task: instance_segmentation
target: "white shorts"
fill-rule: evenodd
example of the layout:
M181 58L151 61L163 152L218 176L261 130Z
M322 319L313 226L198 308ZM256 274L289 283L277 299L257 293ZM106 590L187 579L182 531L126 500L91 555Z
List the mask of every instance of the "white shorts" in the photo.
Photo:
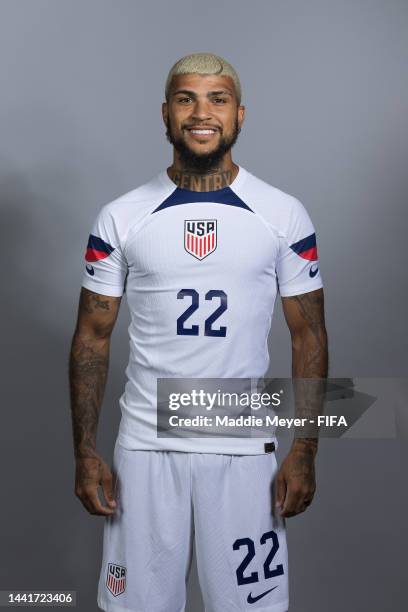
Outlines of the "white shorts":
M206 612L286 612L288 608L288 572L285 519L273 510L272 483L277 471L275 452L258 455L236 455L191 453L171 451L142 451L125 449L116 442L112 467L115 480L115 496L117 507L114 515L105 518L102 567L99 580L97 601L99 608L108 612L184 612L186 600L186 584L191 562L193 537L195 541L198 575Z

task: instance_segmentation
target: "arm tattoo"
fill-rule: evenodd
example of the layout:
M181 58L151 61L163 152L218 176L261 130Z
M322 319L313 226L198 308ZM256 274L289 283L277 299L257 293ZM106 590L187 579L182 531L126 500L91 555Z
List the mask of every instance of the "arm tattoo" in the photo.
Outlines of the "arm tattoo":
M322 292L311 292L301 295L295 296L290 299L295 301L298 307L298 311L306 323L300 343L294 342L293 366L292 373L293 377L312 378L327 378L328 368L327 333L326 335L324 316L324 300Z
M324 317L324 299L322 291L316 291L288 298L296 302L298 313L304 322L299 333L294 335L292 343L292 370L295 398L295 417L306 418L306 427L302 427L295 431L297 450L301 451L306 462L310 453L315 454L317 450L318 436L317 416L322 414L324 409L324 396L328 371L328 357L327 336ZM313 420L314 424L309 424L309 419Z
M90 291L86 290L81 293L80 304L80 308L83 308L87 314L91 314L98 309L110 311L110 307L109 300L102 300L100 295Z
M69 365L69 375L73 434L75 454L77 458L91 458L96 457L96 437L99 413L102 402L108 372L110 336L116 317L119 306L119 298L108 298L83 288L82 287L79 306L78 324L72 341Z
M296 439L296 447L298 452L300 452L302 459L300 459L302 465L308 467L309 465L309 460L311 456L314 457L317 452L318 446L318 437L313 438L305 437L300 437Z
M109 341L104 341L99 344L75 334L73 339L69 366L70 380L71 408L75 456L83 458L91 458L96 456L96 435L100 408L107 377L109 358Z

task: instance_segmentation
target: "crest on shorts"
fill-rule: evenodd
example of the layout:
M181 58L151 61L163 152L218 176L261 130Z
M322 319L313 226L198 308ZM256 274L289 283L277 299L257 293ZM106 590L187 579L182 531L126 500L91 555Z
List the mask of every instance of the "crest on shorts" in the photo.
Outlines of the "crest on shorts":
M184 246L186 251L197 259L202 260L216 250L217 242L217 219L197 219L195 220L185 220L184 225Z
M107 578L106 585L108 589L115 597L119 595L125 591L126 585L126 568L117 564L112 563L108 563Z

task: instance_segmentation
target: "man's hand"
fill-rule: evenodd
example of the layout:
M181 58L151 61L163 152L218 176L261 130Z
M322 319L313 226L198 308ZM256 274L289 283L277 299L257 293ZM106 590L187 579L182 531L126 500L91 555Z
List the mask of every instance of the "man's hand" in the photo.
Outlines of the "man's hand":
M315 474L315 463L316 448L312 441L297 439L294 442L290 451L283 462L277 474L275 485L276 496L275 499L275 506L281 509L280 515L286 518L297 515L305 510L311 503L316 489Z
M77 457L76 462L75 493L89 513L95 515L112 515L115 511L116 505L113 492L113 478L110 469L100 456L96 454L92 457ZM98 495L98 486L102 487L103 493L108 506L102 505Z

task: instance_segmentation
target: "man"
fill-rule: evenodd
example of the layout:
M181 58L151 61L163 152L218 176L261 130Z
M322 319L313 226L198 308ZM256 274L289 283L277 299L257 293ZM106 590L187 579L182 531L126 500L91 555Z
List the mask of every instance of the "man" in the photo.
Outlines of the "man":
M162 114L174 155L172 165L145 184L102 207L89 237L77 324L71 348L70 381L76 468L75 492L89 513L105 516L104 546L98 593L98 607L109 612L181 612L185 606L185 586L191 559L192 541L195 537L199 579L207 612L229 612L247 610L282 612L288 610L288 573L285 519L303 511L311 502L315 488L314 463L317 447L316 438L296 438L278 473L275 451L276 437L157 437L157 380L163 378L259 378L265 375L269 362L267 339L278 288L292 339L293 377L322 379L327 376L327 341L324 320L322 283L318 266L315 234L311 220L300 201L261 180L232 161L231 151L244 121L245 108L241 103L241 85L233 67L217 55L200 53L184 57L174 65L167 78ZM97 423L107 375L110 338L125 290L130 310L130 352L126 388L120 399L122 415L111 471L96 450ZM97 494L101 485L107 505L102 504Z

